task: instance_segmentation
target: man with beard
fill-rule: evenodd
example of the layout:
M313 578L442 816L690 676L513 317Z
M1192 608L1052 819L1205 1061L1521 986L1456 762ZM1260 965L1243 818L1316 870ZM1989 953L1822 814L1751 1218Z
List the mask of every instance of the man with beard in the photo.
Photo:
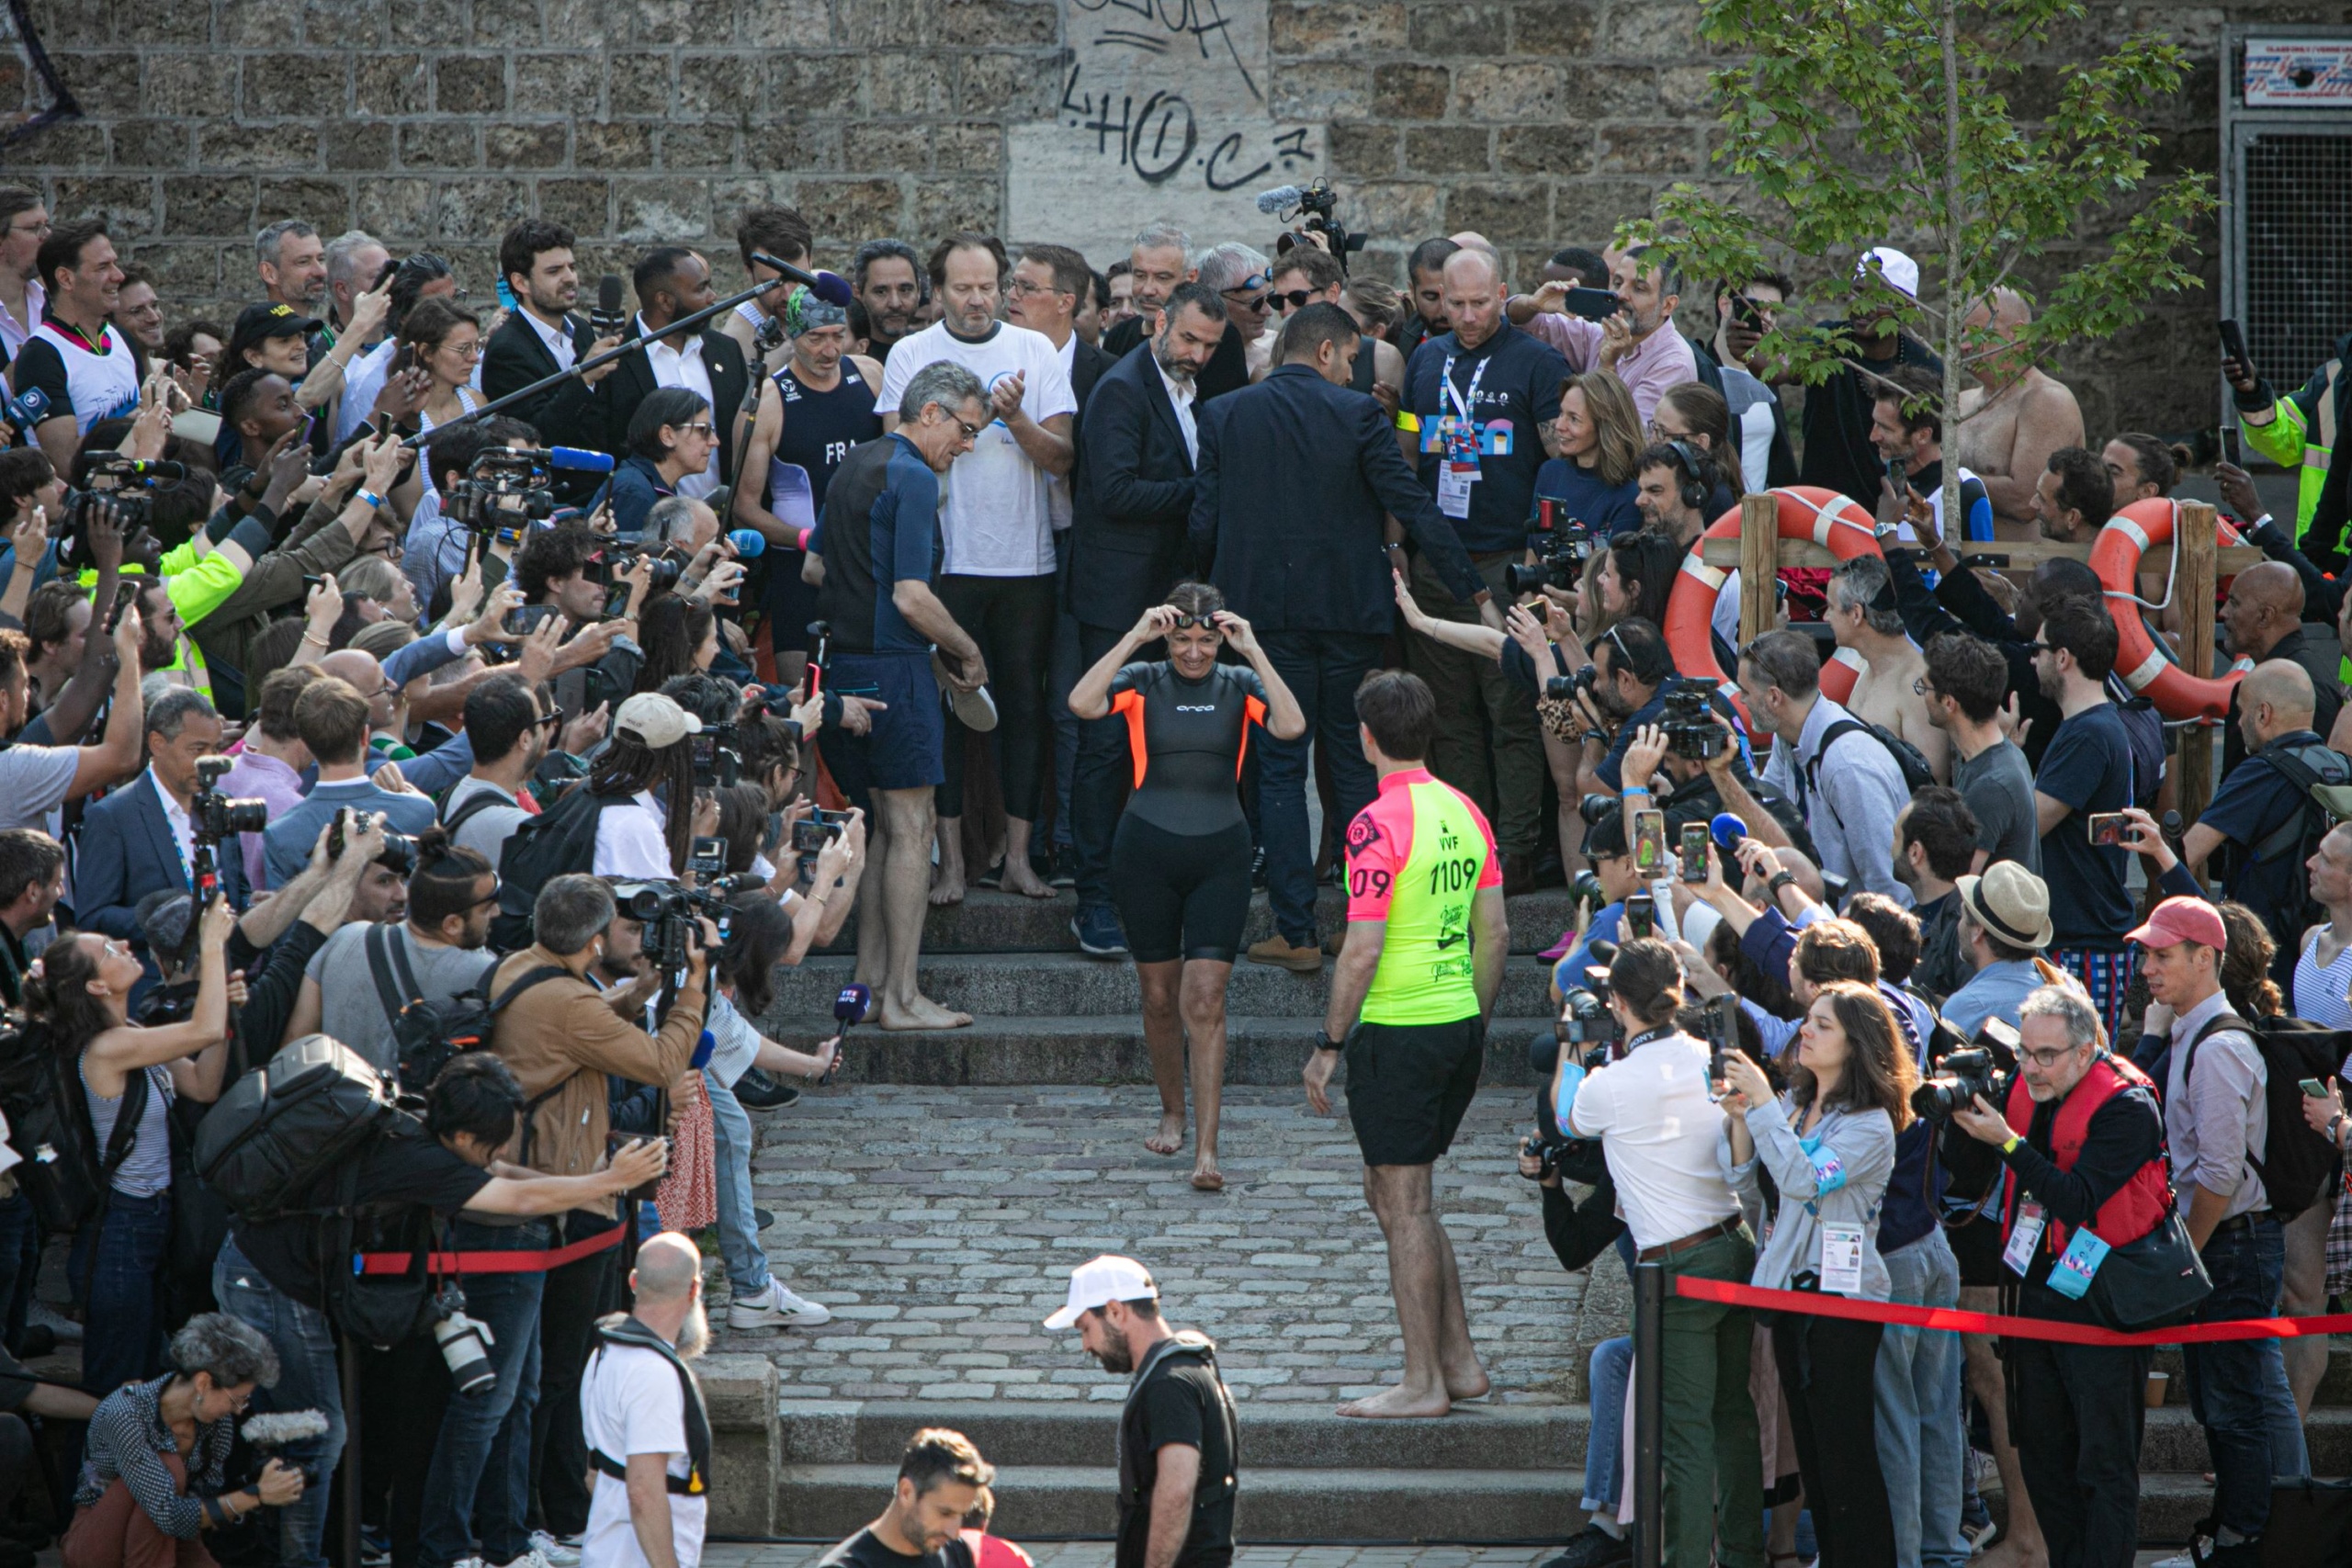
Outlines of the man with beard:
M965 1518L995 1479L995 1472L964 1434L946 1428L925 1428L913 1433L903 1454L891 1500L880 1517L824 1555L816 1568L948 1568L944 1549L957 1540Z
M707 1519L711 1432L702 1393L688 1362L701 1355L708 1343L699 1252L691 1238L666 1231L641 1244L630 1278L634 1311L604 1318L580 1393L582 1419L595 1480L582 1556L582 1568L692 1568L699 1562Z
M455 843L483 857L496 866L505 841L530 815L519 804L520 794L548 753L561 716L559 710L543 711L530 682L514 674L500 674L477 685L466 694L463 732L472 742L474 764L469 775L454 785L443 803L441 818Z
M481 364L482 390L494 400L617 345L619 337L597 338L585 321L571 313L580 291L574 233L563 225L542 220L525 220L510 229L500 244L500 267L517 306L488 338ZM594 407L595 387L613 371L609 365L571 378L544 392L510 406L509 417L527 423L547 443L594 446L603 435L600 417Z
M257 272L269 303L285 305L306 316L317 316L326 296L328 275L323 243L313 226L299 219L286 219L268 224L256 233L254 243Z
M917 313L924 299L921 260L912 247L901 240L885 238L862 243L852 259L853 297L865 310L867 328L865 353L885 365L895 344L918 329Z
M1238 1458L1235 1407L1216 1369L1215 1345L1199 1332L1172 1330L1162 1316L1157 1290L1148 1269L1131 1258L1102 1254L1072 1270L1066 1305L1043 1321L1048 1329L1080 1328L1081 1347L1109 1373L1134 1373L1122 1415L1118 1446L1119 1492L1114 1568L1223 1568L1232 1561Z
M2094 842L2082 819L2132 807L2136 793L2134 749L2106 684L2116 657L2117 633L2104 604L2089 598L2068 598L2047 608L2033 660L2039 682L2064 716L2035 771L2035 807L2054 936L2049 957L2083 981L2112 1040L2122 1032L2125 992L2136 969L2136 950L2124 940L2134 910L2126 878L2130 852L2117 845Z
M1547 282L1533 295L1511 299L1508 312L1513 321L1559 351L1577 374L1596 368L1611 370L1623 381L1645 424L1650 422L1661 396L1671 387L1699 379L1692 347L1672 325L1682 285L1679 266L1645 264L1643 249L1609 252L1611 285L1623 308L1604 322L1565 313L1568 282Z

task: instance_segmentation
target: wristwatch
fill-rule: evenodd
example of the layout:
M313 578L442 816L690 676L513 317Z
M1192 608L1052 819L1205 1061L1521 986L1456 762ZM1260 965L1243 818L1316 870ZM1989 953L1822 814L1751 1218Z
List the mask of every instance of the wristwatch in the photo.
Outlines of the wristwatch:
M1874 537L1883 547L1898 539L1900 527L1899 522L1886 522L1883 521L1875 524L1872 530Z
M1318 1031L1316 1047L1318 1052L1341 1052L1344 1047L1344 1041L1332 1041L1327 1032Z
M1775 895L1797 880L1794 873L1784 868L1775 873L1768 881L1768 889Z

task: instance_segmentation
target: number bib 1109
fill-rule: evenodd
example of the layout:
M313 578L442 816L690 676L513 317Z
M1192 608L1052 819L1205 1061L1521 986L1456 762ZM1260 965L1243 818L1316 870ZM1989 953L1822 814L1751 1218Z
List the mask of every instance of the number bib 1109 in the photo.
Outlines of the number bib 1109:
M1476 890L1486 877L1491 851L1485 827L1466 800L1440 782L1429 780L1407 785L1410 808L1408 851L1392 874L1382 958L1360 1015L1368 1022L1394 1024L1453 1021L1476 1012L1469 914Z

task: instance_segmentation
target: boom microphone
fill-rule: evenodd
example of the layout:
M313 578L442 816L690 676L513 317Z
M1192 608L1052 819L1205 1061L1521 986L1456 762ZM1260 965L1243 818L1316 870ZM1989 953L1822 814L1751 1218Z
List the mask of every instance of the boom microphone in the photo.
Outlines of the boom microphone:
M846 280L832 273L820 271L813 273L785 262L766 253L753 252L750 260L775 270L785 278L808 288L823 301L846 309L853 301L852 290Z
M1294 185L1287 185L1260 193L1255 198L1256 206L1261 212L1272 215L1278 214L1285 209L1299 206L1306 193L1303 188Z
M560 446L548 448L535 448L521 454L555 468L596 473L608 473L615 468L614 459L608 453Z

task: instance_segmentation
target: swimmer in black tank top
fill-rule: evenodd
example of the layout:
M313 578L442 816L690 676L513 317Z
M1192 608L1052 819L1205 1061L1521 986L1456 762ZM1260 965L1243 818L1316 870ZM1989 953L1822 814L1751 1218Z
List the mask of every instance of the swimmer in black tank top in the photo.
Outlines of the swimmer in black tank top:
M779 682L797 683L805 667L808 626L817 615L816 589L801 578L806 557L797 530L812 525L822 508L831 477L850 450L884 434L876 401L881 369L870 359L848 353L846 312L800 288L787 299L782 316L792 344L786 365L763 385L742 472L758 478L737 487L732 525L754 527L769 539L761 604Z
M1134 791L1117 829L1113 852L1114 895L1143 994L1145 1032L1162 1109L1160 1125L1145 1145L1156 1154L1173 1155L1184 1141L1186 1038L1199 1131L1193 1184L1203 1190L1221 1190L1216 1142L1226 1047L1226 990L1249 908L1253 847L1238 796L1238 775L1253 724L1287 741L1306 733L1304 714L1242 618L1226 610L1215 587L1186 581L1144 616L1072 689L1069 706L1081 720L1124 716L1133 760ZM1137 649L1165 637L1168 658L1159 661L1129 662ZM1219 649L1229 647L1248 667L1217 663Z

